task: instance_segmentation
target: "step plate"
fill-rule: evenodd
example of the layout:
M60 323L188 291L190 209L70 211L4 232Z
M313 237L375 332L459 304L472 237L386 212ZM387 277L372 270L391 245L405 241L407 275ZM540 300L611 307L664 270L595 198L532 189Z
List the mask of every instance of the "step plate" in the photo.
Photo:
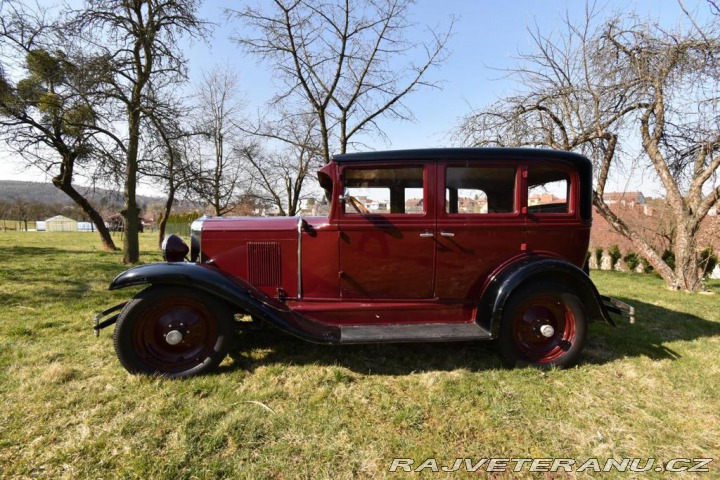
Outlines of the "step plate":
M455 341L488 340L492 339L491 333L475 323L465 323L443 324L438 323L428 324L404 324L382 325L365 325L345 326L341 327L341 336L340 343L346 344L359 343L384 343L407 342L434 342Z

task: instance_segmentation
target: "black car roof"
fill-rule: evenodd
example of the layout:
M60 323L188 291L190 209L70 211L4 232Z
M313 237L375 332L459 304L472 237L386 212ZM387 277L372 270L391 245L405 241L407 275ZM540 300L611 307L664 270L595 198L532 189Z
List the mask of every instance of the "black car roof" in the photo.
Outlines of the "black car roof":
M581 169L587 168L591 166L590 160L583 156L575 153L560 150L527 148L479 147L472 148L435 148L379 151L339 154L333 155L333 160L339 163L385 161L411 161L435 159L440 160L453 160L476 161L507 159L534 159L559 160L572 164Z

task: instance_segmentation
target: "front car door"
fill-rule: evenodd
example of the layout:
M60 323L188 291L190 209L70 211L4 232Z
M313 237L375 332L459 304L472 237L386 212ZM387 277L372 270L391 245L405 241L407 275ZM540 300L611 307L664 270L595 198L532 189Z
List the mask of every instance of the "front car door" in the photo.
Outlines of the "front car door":
M400 300L429 299L433 297L433 281L435 248L434 235L435 222L432 193L427 181L434 177L434 162L405 163L401 165L374 163L341 166L340 178L341 196L336 213L340 232L339 249L341 298L345 300Z

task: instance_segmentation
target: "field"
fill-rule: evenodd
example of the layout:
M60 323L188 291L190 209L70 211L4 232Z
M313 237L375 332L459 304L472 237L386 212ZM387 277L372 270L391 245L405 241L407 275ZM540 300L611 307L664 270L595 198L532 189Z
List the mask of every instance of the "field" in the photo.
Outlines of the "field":
M91 331L91 318L99 311L129 297L134 291L107 292L108 282L123 269L120 254L101 251L95 234L70 233L0 232L0 477L91 478L349 478L408 477L435 478L449 475L425 469L420 474L388 473L393 457L412 458L416 467L432 456L440 466L450 466L456 458L571 458L576 460L622 458L656 459L648 478L690 478L690 473L667 474L653 471L673 458L714 458L720 450L720 281L709 284L710 295L666 291L658 277L594 271L593 279L603 293L626 300L638 309L637 324L592 325L583 362L570 370L542 372L531 369L505 370L488 344L381 345L332 347L307 344L266 327L245 328L238 338L238 347L215 374L181 381L131 376L123 370L114 356L110 327L96 340ZM142 261L159 260L154 235L142 236ZM592 472L559 472L552 478L591 478ZM496 478L538 477L525 471L496 474ZM710 463L708 477L720 477L720 457ZM478 478L462 468L456 475ZM629 477L616 471L607 477Z

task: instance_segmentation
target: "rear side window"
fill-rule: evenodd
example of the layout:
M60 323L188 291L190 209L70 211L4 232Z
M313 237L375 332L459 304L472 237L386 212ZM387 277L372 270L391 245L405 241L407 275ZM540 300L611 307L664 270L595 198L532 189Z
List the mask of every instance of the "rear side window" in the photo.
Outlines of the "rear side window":
M374 214L423 214L425 210L425 204L423 184L424 180L424 172L423 167L404 167L400 168L348 169L343 171L345 189L344 193L343 212L350 215L357 214L361 215Z
M570 183L570 178L566 171L556 168L549 167L535 168L531 167L528 171L528 213L535 214L564 214L569 213Z
M484 214L513 213L515 209L515 199L516 167L499 167L501 168L468 166L469 167L448 167L446 171L445 200L445 213L450 214Z

